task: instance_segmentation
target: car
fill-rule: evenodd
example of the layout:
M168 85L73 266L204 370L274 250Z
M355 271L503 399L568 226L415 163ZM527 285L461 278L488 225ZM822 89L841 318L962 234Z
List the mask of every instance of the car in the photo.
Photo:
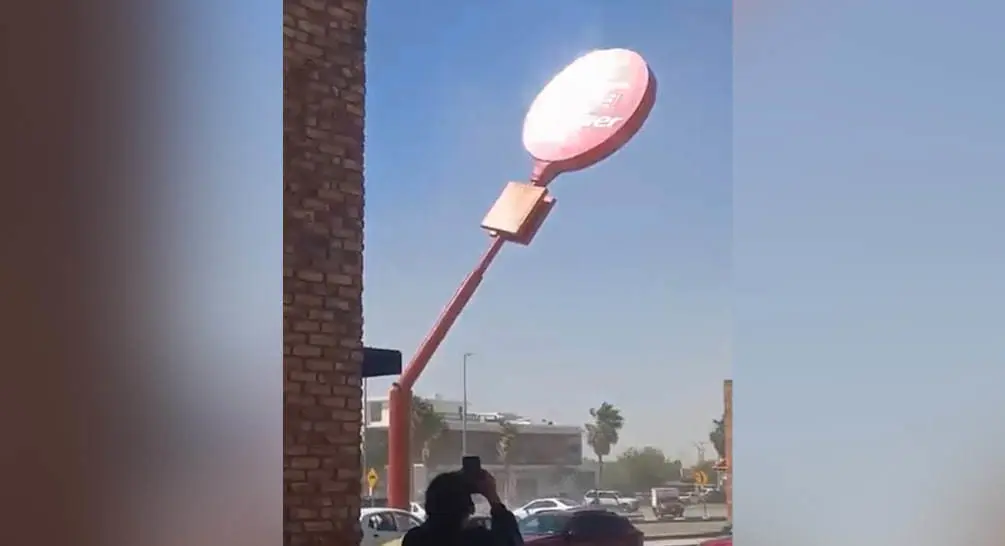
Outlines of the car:
M520 520L518 524L525 543L537 546L566 546L570 545L595 546L644 546L644 535L627 518L612 511L598 508L581 507L568 510L542 511Z
M364 496L361 497L361 508L385 508L389 506L388 498L384 497Z
M484 515L472 515L467 519L466 525L470 527L480 527L491 530L491 517Z
M377 507L379 508L362 508L360 512L361 546L381 546L389 542L400 540L408 530L420 526L423 521L408 511L392 508Z
M422 521L423 521L427 518L426 512L424 508L420 503L416 502L410 502L410 512Z
M728 524L723 530L724 536L714 538L700 542L698 546L733 546L732 537L732 524Z
M657 520L669 519L675 519L683 516L685 512L685 505L686 501L678 488L672 487L660 487L651 489L651 505L654 516Z
M610 509L616 509L634 513L639 507L639 501L633 497L626 497L615 491L605 490L589 490L584 496L584 505L590 505L602 507Z
M539 512L547 510L566 510L580 506L581 504L571 499L557 497L543 498L531 501L519 508L513 510L513 514L519 519L521 519Z

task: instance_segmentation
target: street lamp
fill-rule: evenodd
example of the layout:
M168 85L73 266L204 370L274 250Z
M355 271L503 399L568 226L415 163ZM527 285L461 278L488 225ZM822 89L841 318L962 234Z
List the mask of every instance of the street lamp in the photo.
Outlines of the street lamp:
M445 307L389 394L388 503L390 507L406 509L410 500L410 424L412 388L463 309L470 300L505 241L529 245L556 202L546 188L559 174L587 168L611 155L627 143L639 131L655 104L656 80L649 66L639 54L624 48L592 51L574 61L547 84L532 104L523 123L523 145L534 160L529 183L510 182L483 220L482 226L491 235L488 248Z
M473 356L473 353L467 352L463 354L462 363L462 391L463 395L462 408L462 434L461 438L462 444L462 456L468 455L467 442L467 436L468 406L467 383L467 366L469 357Z

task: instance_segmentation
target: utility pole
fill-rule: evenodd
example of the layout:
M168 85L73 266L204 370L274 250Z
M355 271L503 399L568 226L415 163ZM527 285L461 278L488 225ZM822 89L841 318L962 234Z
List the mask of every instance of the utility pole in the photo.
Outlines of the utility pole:
M701 441L698 441L693 443L696 450L698 461L699 466L705 462L705 455L706 451L705 442Z
M467 366L469 357L473 356L473 353L465 352L462 358L462 394L463 398L462 403L462 434L461 438L462 442L462 456L468 455L467 443L468 421L468 406L467 383Z

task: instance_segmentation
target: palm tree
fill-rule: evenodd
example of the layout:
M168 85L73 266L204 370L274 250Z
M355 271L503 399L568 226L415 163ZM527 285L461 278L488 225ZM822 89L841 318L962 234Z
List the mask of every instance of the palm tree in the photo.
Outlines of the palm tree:
M499 422L500 428L500 435L497 445L497 449L500 461L503 465L504 483L504 488L503 497L508 501L510 490L510 484L511 480L510 472L514 451L514 446L521 431L517 425L505 420Z
M417 456L427 471L432 447L437 440L441 438L447 427L444 417L435 411L432 402L417 396L413 396L411 412L411 423L412 445L419 450L413 456Z
M587 438L588 443L597 457L598 464L597 483L598 488L601 482L603 471L604 457L610 455L612 447L619 442L619 431L623 428L624 420L620 410L609 403L604 402L597 408L591 408L589 412L594 422L586 424Z

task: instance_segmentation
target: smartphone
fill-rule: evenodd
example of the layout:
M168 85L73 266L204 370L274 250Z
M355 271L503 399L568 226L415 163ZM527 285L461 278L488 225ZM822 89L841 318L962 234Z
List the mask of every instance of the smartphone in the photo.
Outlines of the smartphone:
M482 468L481 461L479 456L464 456L462 459L462 472L467 479L473 484L478 482L482 472Z

